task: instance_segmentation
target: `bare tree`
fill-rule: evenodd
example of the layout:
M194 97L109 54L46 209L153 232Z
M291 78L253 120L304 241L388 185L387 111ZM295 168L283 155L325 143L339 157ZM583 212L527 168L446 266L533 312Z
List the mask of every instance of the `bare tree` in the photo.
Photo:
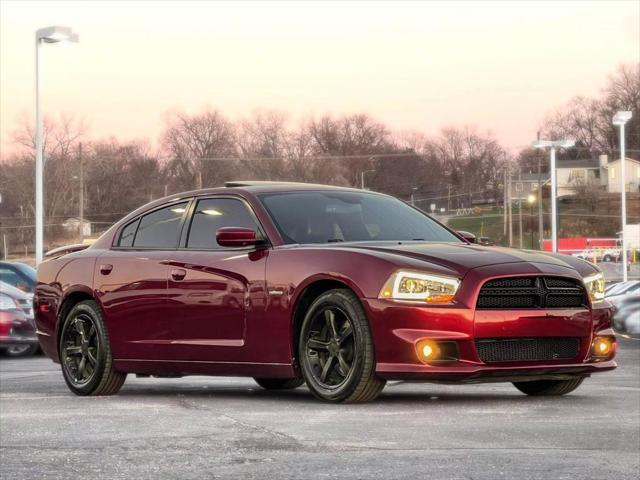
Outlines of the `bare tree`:
M288 148L289 135L287 128L286 115L276 112L257 112L251 119L242 121L238 130L238 143L242 156L242 165L255 177L267 180L281 178L285 172L285 158Z
M618 131L612 124L612 118L617 110L632 110L635 114L627 126L628 146L630 150L640 149L640 63L632 65L621 65L615 74L611 75L599 98L590 98L579 96L573 98L568 103L546 118L541 125L541 131L545 137L553 139L568 137L576 140L577 149L567 152L564 156L573 157L592 157L601 153L611 153L618 148Z
M168 121L167 126L162 138L162 144L169 158L169 170L177 181L178 187L188 188L194 185L198 188L208 185L219 183L224 177L229 168L229 159L237 159L237 154L234 125L216 110L207 110L200 114L190 115L178 112L172 114Z

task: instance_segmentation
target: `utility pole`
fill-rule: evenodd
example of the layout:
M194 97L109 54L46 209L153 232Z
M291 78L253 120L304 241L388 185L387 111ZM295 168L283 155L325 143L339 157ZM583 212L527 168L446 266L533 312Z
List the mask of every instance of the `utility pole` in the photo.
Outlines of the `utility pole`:
M522 206L522 191L521 191L518 202L519 208L519 213L518 211L519 219L519 248L523 250L523 229ZM518 184L522 189L521 174L521 168L519 168L518 175Z
M82 144L80 141L78 150L79 160L79 221L79 231L80 243L84 242L83 241L83 234L84 212L84 174L83 163L82 148Z
M511 247L513 246L513 227L512 208L511 185L511 175L510 162L508 165L508 225L508 246Z
M542 191L542 185L541 162L541 156L538 156L538 232L539 242L538 249L542 250L544 238L544 230L543 217L542 202L543 198Z
M507 170L506 163L504 169L503 192L504 197L503 202L503 239L507 239L507 224L508 224L507 220L508 216L507 211Z

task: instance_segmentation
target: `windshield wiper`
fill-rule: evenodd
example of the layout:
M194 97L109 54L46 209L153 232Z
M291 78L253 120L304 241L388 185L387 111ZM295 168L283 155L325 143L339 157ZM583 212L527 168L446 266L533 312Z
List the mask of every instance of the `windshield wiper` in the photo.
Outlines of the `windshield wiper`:
M328 239L327 242L330 243L342 242L345 240L337 238L332 238L334 239Z

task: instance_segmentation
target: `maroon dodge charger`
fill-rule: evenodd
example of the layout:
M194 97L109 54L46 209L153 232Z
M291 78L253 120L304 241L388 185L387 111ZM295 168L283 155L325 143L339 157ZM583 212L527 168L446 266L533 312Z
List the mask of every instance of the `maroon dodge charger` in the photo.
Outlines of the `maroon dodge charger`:
M602 274L596 266L571 256L475 245L419 210L393 197L354 189L289 183L229 182L226 187L193 191L158 200L138 209L110 228L94 245L82 250L64 249L40 265L34 302L40 343L47 355L60 364L67 386L77 395L107 395L117 393L129 372L144 376L223 375L251 376L265 389L291 389L305 383L316 397L329 401L365 402L376 398L388 379L455 383L478 382L512 382L518 390L530 395L563 395L576 389L589 374L614 369L615 339L611 326L611 309L604 299Z

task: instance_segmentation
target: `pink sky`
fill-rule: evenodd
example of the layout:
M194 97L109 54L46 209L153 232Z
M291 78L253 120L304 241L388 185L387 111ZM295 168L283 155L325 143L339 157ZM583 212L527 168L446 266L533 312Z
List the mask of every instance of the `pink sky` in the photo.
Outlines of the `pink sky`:
M137 2L0 1L0 144L4 155L12 150L11 134L24 116L34 117L34 30L54 24L71 26L81 37L78 46L45 45L43 49L44 108L47 115L73 114L85 120L88 139L116 136L121 139L147 138L155 143L163 129L166 113L173 108L195 113L208 106L216 107L233 119L249 116L255 109L273 109L288 112L293 122L312 114L368 112L394 130L419 130L431 136L447 125L475 125L482 131L490 131L505 145L514 149L530 143L543 117L575 95L596 95L619 64L640 60L640 1L503 2L341 3L282 2L240 3L148 1Z

